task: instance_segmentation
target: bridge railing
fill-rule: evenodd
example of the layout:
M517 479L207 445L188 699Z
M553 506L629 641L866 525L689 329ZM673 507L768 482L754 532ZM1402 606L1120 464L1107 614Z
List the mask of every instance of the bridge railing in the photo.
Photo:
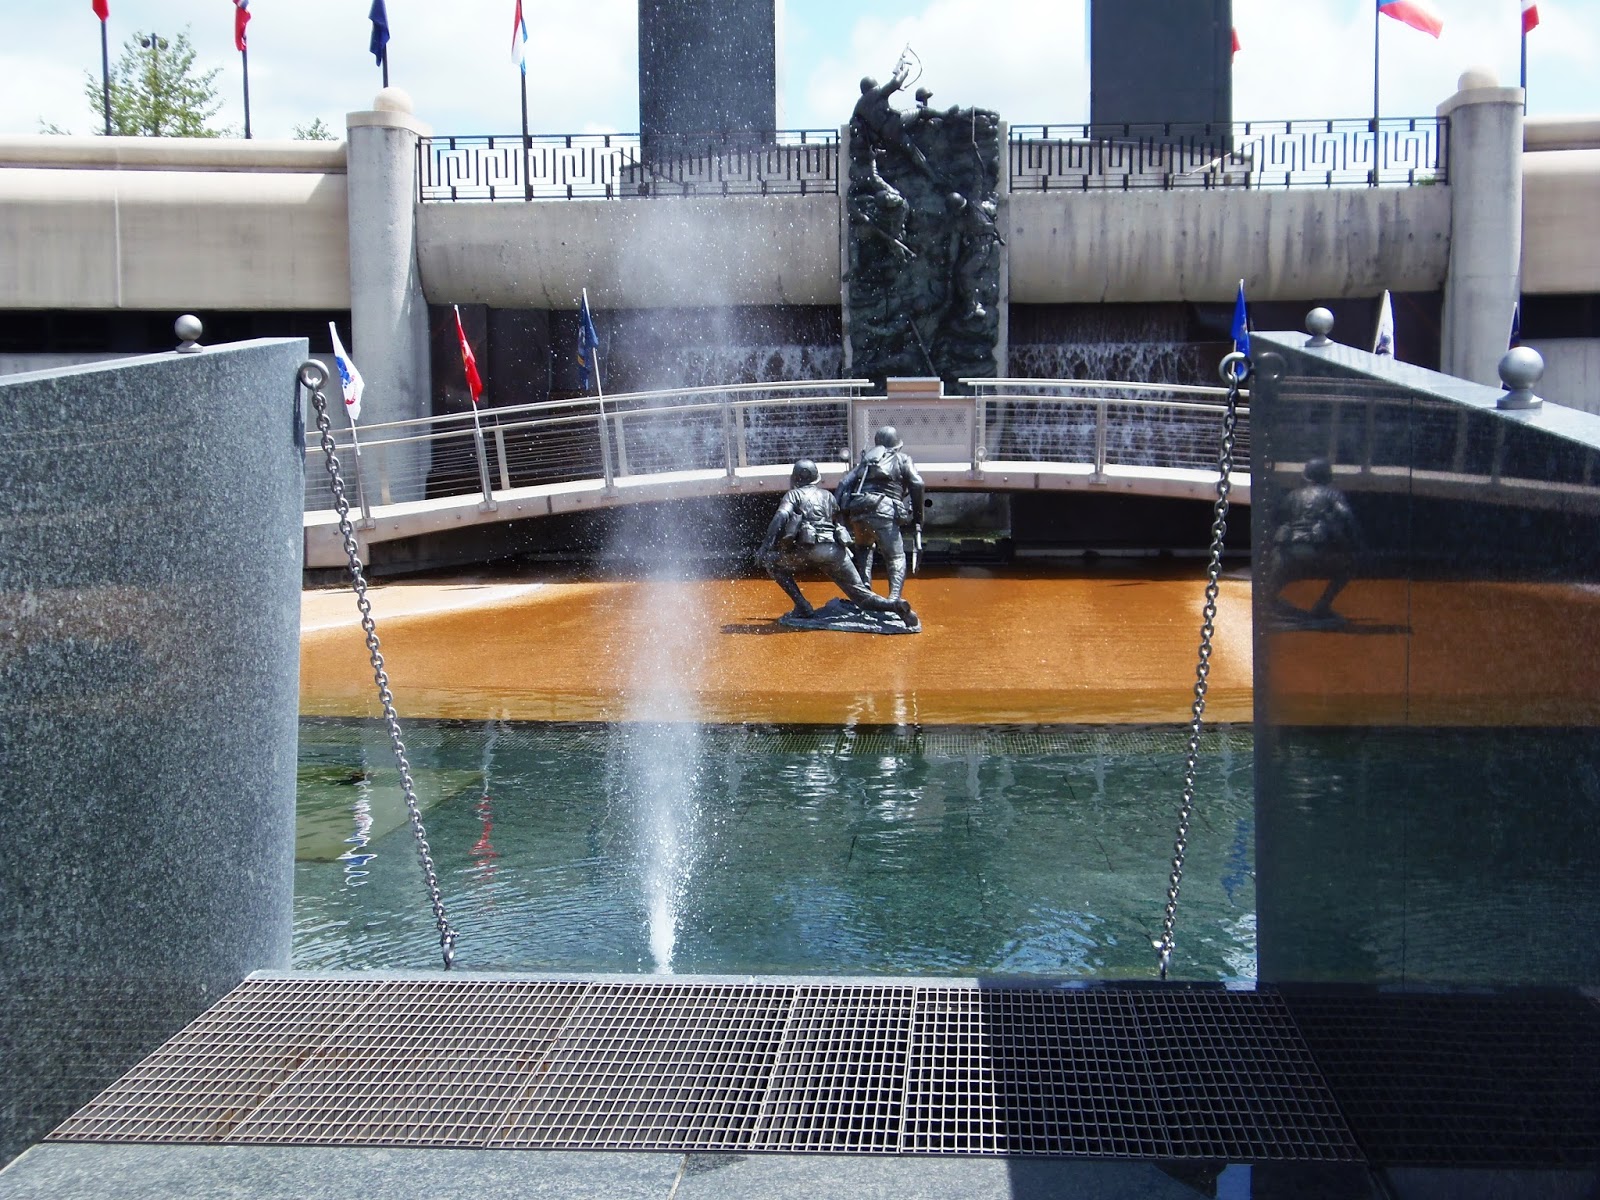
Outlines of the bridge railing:
M1383 119L1375 131L1371 119L1331 119L1202 124L1142 124L1016 125L1010 126L1010 186L1013 191L1254 188L1259 189L1352 186L1400 186L1445 183L1448 176L1448 119L1439 117Z
M857 410L897 418L913 453L921 447L914 402L896 406L881 395L868 395L869 380L838 380L680 389L561 400L480 411L481 438L469 412L337 430L334 437L352 503L368 517L374 508L476 493L486 507L514 489L534 486L659 479L676 475L733 477L748 469L787 467L799 458L849 462ZM1207 469L1216 462L1224 389L1091 381L994 380L969 380L973 396L943 398L938 418L948 425L953 415L959 431L935 461L951 458L977 475L987 462L1089 469L1096 477L1116 468ZM333 508L318 438L307 438L306 510ZM1249 470L1247 409L1240 424L1236 470Z

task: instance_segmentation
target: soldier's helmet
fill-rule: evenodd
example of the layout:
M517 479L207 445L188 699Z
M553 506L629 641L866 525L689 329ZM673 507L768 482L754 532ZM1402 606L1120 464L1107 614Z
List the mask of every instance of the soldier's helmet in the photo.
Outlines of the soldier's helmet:
M874 77L866 76L861 79L860 84L861 93L866 94L875 90L878 86L878 82Z
M805 486L816 482L820 477L820 472L814 461L807 459L802 459L795 462L792 469L790 480L791 487Z
M894 426L885 426L878 429L873 438L876 445L893 451L901 449L903 444Z
M920 104L925 104L931 98L932 94L931 90L925 87L919 87L915 93L915 100Z
M1319 485L1330 485L1333 477L1330 461L1323 457L1313 457L1307 461L1303 469L1303 475L1308 482Z

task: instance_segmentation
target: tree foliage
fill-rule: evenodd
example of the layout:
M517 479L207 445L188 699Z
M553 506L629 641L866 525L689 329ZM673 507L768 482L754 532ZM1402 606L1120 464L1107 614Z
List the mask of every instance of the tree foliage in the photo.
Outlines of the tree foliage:
M293 135L296 140L323 141L334 141L339 140L338 135L320 117L316 117L308 124L296 124L293 128Z
M220 67L197 75L192 69L196 56L186 29L170 38L147 34L134 34L124 45L121 56L111 69L111 134L119 136L178 137L220 137L227 131L208 126L221 106L214 86ZM103 104L102 81L91 73L86 73L85 93L99 122L96 131L103 131Z

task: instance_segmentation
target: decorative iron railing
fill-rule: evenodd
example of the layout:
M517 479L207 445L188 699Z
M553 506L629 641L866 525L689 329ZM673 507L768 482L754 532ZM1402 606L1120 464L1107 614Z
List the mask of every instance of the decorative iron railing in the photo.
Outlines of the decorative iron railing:
M1447 118L1400 118L1382 120L1375 135L1371 119L1248 122L1232 124L1031 125L1010 127L1010 186L1013 191L1254 188L1261 189L1350 186L1409 186L1447 181L1448 125Z
M767 132L720 131L695 134L653 134L643 143L639 134L457 136L422 138L419 143L419 191L421 201L469 201L838 193L838 133L829 129Z

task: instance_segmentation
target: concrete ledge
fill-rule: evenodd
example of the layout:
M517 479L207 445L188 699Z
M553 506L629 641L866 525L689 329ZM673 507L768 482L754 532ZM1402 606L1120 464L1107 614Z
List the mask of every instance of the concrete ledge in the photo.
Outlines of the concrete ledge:
M173 138L36 135L0 135L0 167L243 171L344 172L346 168L345 142L317 142L285 139Z

